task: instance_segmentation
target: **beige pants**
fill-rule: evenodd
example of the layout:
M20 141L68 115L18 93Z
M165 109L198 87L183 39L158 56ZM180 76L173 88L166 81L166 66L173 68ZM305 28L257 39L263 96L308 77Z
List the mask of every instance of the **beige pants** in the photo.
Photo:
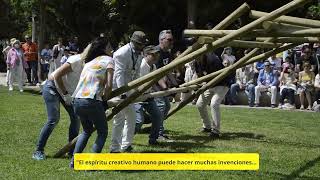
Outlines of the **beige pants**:
M220 132L220 121L221 117L220 112L220 105L225 96L229 89L228 87L224 86L217 86L215 87L210 89L206 91L202 94L200 95L196 104L197 107L200 114L201 119L203 123L203 128L213 129L219 132ZM211 100L210 105L211 113L212 117L209 117L207 106L209 102Z
M276 86L271 86L271 88L266 88L258 85L258 86L255 87L255 104L259 104L260 101L259 101L261 94L261 92L270 92L271 94L271 104L274 104L275 106L276 102L277 88Z

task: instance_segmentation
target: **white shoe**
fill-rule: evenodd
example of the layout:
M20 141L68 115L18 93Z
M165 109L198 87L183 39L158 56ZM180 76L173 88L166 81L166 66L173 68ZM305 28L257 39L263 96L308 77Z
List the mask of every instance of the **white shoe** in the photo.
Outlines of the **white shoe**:
M20 89L21 94L24 90L22 89Z
M9 91L13 91L13 87L11 86L9 86Z
M278 108L281 109L283 109L283 105L279 104Z

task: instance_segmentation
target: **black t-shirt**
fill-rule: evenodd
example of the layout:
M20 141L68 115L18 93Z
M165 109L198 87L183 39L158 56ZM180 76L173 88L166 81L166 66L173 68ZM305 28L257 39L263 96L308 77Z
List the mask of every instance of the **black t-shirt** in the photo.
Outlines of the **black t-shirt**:
M157 69L158 69L168 64L173 60L173 56L172 53L163 51L164 50L160 49L160 56L159 60L156 64Z
M196 71L198 75L203 76L203 72L205 72L208 74L218 71L224 68L225 68L222 63L222 60L213 52L211 52L204 55L202 60L200 62L196 63ZM229 75L217 84L216 86L226 86L230 87L235 81L235 71Z

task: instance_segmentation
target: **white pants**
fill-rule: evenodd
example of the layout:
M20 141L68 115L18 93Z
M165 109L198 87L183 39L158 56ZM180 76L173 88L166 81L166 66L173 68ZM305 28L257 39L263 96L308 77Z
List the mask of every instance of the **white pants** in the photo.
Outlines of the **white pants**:
M259 86L259 85L255 87L255 104L259 104L260 101L259 101L261 94L261 92L271 92L271 104L275 105L276 103L277 87L275 86L271 86L271 88L265 88L261 86Z
M219 132L220 132L220 121L221 117L220 114L220 105L222 101L227 93L229 89L228 87L224 86L217 86L209 89L199 96L198 100L196 104L197 107L200 114L201 119L203 123L203 127L209 129L213 129ZM210 100L211 100L210 106L212 117L209 117L207 106Z
M24 77L23 72L24 74L24 69L22 63L19 63L19 65L17 65L13 68L10 68L9 72L8 73L8 80L9 88L13 88L13 83L15 80L18 84L19 88L19 90L23 90Z
M9 85L9 74L10 70L7 70L6 77L6 85Z
M197 79L197 75L195 71L193 70L192 69L192 68L188 66L186 69L185 74L185 79L184 77L185 82L189 82L193 80ZM180 101L184 101L185 100L189 97L191 96L191 92L190 91L185 93L183 92L182 91L181 96Z
M110 149L113 152L119 152L121 147L122 150L124 150L130 146L132 145L135 129L136 117L136 113L133 104L130 104L120 112L116 115L114 116L112 132L111 146Z

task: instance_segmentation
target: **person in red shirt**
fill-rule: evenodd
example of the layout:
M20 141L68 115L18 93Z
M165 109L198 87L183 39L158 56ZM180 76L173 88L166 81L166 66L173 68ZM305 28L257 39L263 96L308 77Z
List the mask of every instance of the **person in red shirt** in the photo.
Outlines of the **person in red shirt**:
M29 84L33 84L34 85L38 83L38 77L37 73L38 67L38 48L36 43L32 42L30 37L27 34L25 37L26 43L23 44L22 47L24 53L25 59L28 65L28 68L26 68L26 72L28 81Z

